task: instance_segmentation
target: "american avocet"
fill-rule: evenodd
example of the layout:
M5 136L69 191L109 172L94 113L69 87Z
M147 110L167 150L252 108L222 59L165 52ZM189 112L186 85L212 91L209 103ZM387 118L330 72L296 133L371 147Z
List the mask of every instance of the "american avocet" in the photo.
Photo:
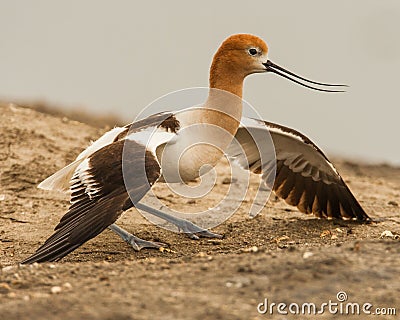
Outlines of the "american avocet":
M312 213L320 217L350 219L365 221L369 218L346 185L333 165L316 145L308 138L295 130L275 124L254 119L242 119L242 104L231 100L220 110L198 108L188 113L162 113L154 115L124 127L115 128L106 133L79 155L75 161L42 182L38 187L51 190L71 191L71 206L55 229L55 233L30 257L21 263L52 261L60 259L109 227L137 250L146 247L159 248L162 244L142 240L113 224L123 212L133 206L169 221L194 238L199 236L214 237L220 236L184 220L169 216L162 212L138 203L156 181L162 181L170 163L163 164L159 158L169 147L173 151L180 151L193 141L189 131L185 133L184 128L194 124L209 124L222 129L230 135L215 135L214 139L219 149L200 145L179 160L179 176L187 181L199 176L199 170L205 163L215 167L221 156L221 151L228 147L234 137L243 145L240 152L238 148L230 150L242 165L253 172L266 176L257 145L246 129L270 132L276 152L276 177L273 187L274 192L304 213ZM214 56L210 71L210 95L207 101L212 100L211 89L222 90L241 99L244 78L250 74L272 72L311 89L329 92L339 92L343 90L325 88L333 85L307 80L267 60L268 48L264 41L254 35L240 34L231 36L224 41ZM128 193L123 176L122 162L124 147L128 147L127 165L133 179ZM151 130L154 134L150 144L143 136ZM145 182L140 171L140 167L145 168Z

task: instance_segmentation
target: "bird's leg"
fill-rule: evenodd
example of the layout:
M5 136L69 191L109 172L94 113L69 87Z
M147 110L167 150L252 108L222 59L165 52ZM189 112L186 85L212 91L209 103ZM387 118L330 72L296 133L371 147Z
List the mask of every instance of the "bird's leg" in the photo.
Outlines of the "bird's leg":
M199 237L218 238L222 238L222 235L214 233L206 229L200 227L185 219L178 218L148 206L140 203L137 203L134 205L137 209L145 211L164 220L173 224L178 227L178 230L186 234L189 238L197 240Z
M126 242L132 246L134 250L139 251L144 248L153 248L157 249L168 246L166 244L158 242L155 242L147 241L137 237L125 230L115 224L111 224L108 228L117 234Z

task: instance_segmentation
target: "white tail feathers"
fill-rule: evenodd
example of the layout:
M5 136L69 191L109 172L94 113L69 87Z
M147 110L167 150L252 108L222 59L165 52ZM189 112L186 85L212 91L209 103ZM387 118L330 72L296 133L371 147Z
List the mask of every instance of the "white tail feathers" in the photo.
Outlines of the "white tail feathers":
M82 158L76 160L47 178L38 185L38 188L46 190L51 190L65 192L69 191L70 185L70 181L76 169L81 163L86 158Z
M38 188L46 190L52 190L64 192L68 191L70 187L70 181L74 173L77 168L85 159L89 157L98 150L109 144L113 143L113 142L119 134L127 129L123 127L116 127L111 130L107 132L78 155L75 161L66 166L47 178L38 185Z

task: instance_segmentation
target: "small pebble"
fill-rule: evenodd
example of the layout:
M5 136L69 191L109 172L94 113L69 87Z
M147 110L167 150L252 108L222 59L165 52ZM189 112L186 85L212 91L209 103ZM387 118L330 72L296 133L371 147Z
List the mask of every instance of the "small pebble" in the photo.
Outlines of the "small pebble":
M71 290L72 289L72 285L68 282L67 282L63 284L63 287L68 290Z
M331 231L329 230L325 230L321 232L320 237L321 238L323 238L329 235L331 235Z
M7 272L13 269L15 267L13 266L5 266L7 267L3 267L2 270L3 272Z
M225 285L228 287L241 288L246 287L252 284L253 283L252 280L246 277L238 277L229 281L227 281Z
M286 241L291 239L286 235L285 235L272 239L270 242L272 243L274 242L278 243L282 241Z
M62 288L59 286L53 286L50 291L51 291L52 294L57 294L62 292Z
M242 251L246 252L255 253L259 251L259 248L257 246L253 246L249 248L246 248Z
M390 231L388 230L386 230L382 232L380 236L381 240L383 238L387 238L398 239L400 235L394 234Z
M6 283L0 283L0 294L5 294L10 292L11 291L11 287Z
M307 259L313 256L314 254L313 253L309 251L305 251L303 255L303 259Z
M389 205L397 207L400 205L395 201L389 201L388 204Z

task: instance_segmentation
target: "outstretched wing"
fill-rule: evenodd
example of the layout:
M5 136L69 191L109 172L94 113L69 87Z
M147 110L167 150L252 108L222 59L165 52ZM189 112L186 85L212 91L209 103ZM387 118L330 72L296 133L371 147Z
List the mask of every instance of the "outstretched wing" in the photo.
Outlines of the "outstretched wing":
M330 218L353 219L364 221L370 219L349 189L333 165L316 145L304 135L292 129L272 123L254 119L242 118L242 124L239 128L235 137L240 144L244 152L239 152L238 147L232 147L227 153L237 159L239 164L255 173L262 174L263 178L268 178L267 170L271 170L271 166L261 162L262 157L257 146L261 141L255 141L269 132L275 148L276 160L276 174L273 189L276 195L283 199L289 204L297 207L303 213L312 213L319 217Z
M100 233L106 228L117 220L120 215L143 197L160 175L160 168L155 156L142 145L134 141L128 140L122 140L111 144L97 151L79 165L71 181L71 206L55 229L55 233L30 257L26 259L21 263L28 263L50 261L55 261L60 259ZM129 184L130 191L125 187L123 173L136 179ZM124 158L124 164L121 163Z
M123 139L131 132L138 132L159 126L167 131L175 132L179 128L179 124L171 112L164 112L152 115L146 118L127 125L123 127L116 127L105 133L80 153L74 161L47 178L38 185L38 188L46 190L54 190L64 192L68 192L70 189L70 181L76 170L80 164L97 151L106 146Z
M64 185L60 181L65 181L68 176L73 176L70 182L71 200L71 206L55 229L55 233L30 257L21 262L28 263L60 260L63 257L100 233L106 228L117 220L119 216L142 198L161 175L160 168L156 155L156 148L175 137L180 125L172 113L160 113L134 123L118 130L114 129L95 142L79 156L72 166L60 171L61 175L56 175L53 185ZM49 182L53 181L51 176Z

